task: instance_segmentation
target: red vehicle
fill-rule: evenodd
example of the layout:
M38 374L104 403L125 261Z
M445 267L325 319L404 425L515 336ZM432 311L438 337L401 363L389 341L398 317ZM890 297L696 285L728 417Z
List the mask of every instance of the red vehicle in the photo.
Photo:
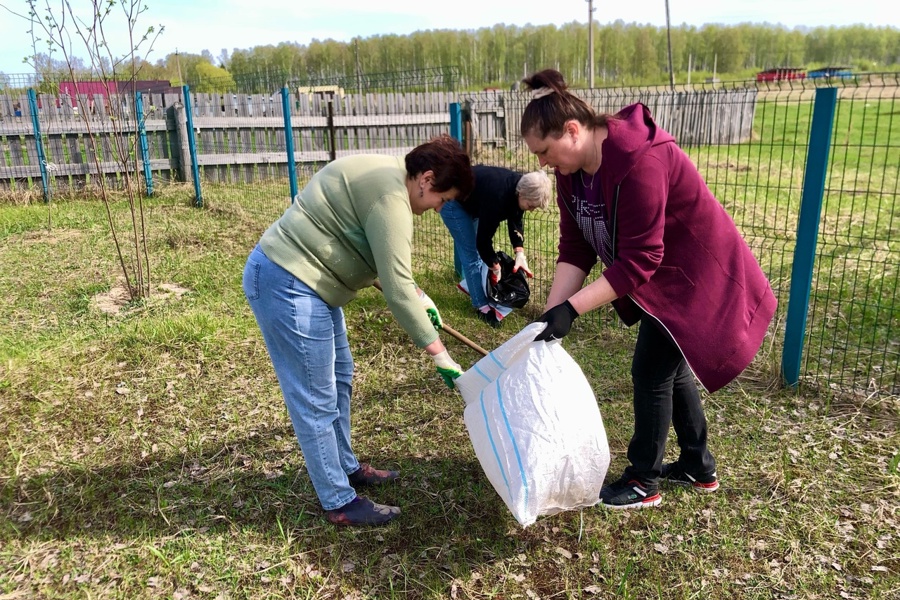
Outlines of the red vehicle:
M756 81L761 82L792 80L802 80L806 78L806 72L801 68L795 68L782 67L778 68L773 68L757 73L756 77Z

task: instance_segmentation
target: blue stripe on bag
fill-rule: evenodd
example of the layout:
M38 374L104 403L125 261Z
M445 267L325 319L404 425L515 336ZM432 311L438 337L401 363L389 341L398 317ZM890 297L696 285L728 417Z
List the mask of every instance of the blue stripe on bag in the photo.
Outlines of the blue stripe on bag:
M510 439L512 443L520 473L521 478L524 491L524 507L528 505L528 485L522 461L516 440L510 425L503 401L499 383L499 381L496 382L498 401ZM509 487L508 482L506 487Z
M478 367L478 363L476 363L473 367L474 370L487 381L489 382L492 380Z
M483 389L480 396L480 400L485 427L493 452L503 478L504 483L506 486L508 494L511 498L511 492L508 480L499 456L499 454L494 441L489 424L484 401L484 393Z

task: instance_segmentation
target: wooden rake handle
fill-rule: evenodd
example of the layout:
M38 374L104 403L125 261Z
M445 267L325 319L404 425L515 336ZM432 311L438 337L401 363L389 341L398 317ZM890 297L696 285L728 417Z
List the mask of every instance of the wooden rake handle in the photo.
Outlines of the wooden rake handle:
M444 331L477 352L483 356L487 356L489 352L465 336L448 325L444 323L441 328Z
M441 329L459 341L463 343L483 356L487 356L488 351L483 348L470 339L454 329L445 323L443 323ZM380 291L383 291L379 281L374 281L376 282L372 285Z

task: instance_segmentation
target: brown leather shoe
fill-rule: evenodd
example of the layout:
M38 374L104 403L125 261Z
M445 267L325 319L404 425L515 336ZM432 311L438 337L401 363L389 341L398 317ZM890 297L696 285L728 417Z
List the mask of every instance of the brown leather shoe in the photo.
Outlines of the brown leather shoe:
M359 469L348 476L350 482L353 486L376 485L383 484L394 480L399 477L399 472L390 470L379 470L366 463L360 463Z

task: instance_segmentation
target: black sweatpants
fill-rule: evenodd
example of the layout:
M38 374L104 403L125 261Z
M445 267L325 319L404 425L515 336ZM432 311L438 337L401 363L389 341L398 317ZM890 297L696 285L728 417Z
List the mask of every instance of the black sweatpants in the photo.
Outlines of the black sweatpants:
M674 426L680 451L679 465L694 476L714 473L716 468L714 459L707 447L707 424L699 392L692 373L677 346L662 326L649 315L643 314L641 321L632 363L632 377L634 389L634 433L629 445L627 454L630 464L624 475L650 485L658 485L670 424Z

